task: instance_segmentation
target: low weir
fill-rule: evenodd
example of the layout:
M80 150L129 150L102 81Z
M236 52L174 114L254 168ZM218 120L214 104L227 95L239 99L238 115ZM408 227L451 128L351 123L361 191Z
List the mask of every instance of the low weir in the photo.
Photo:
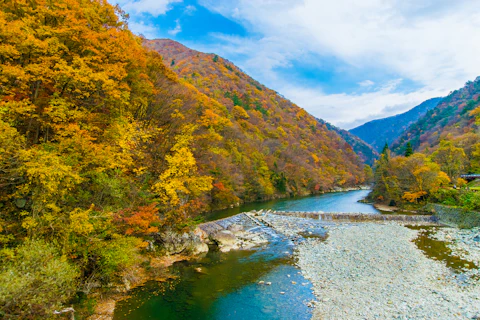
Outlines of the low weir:
M369 222L369 221L373 222L377 221L381 222L385 221L412 222L416 223L419 222L437 224L439 223L439 219L432 215L417 215L383 214L346 213L334 213L314 212L292 211L271 211L268 213L278 215L294 217L314 219L329 222Z
M198 228L210 235L218 231L231 229L233 225L242 225L246 229L252 229L262 225L261 221L261 217L267 214L271 214L290 217L294 217L312 219L328 222L381 222L392 221L408 223L418 223L436 225L440 225L438 217L431 215L412 215L390 214L376 214L354 213L334 213L316 212L294 211L283 211L261 210L242 213L229 217L200 224Z

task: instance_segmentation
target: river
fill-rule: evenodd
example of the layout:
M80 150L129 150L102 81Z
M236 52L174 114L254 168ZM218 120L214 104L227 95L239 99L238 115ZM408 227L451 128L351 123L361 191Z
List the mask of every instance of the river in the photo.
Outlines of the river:
M177 278L164 282L149 282L144 286L135 289L130 292L130 297L117 303L114 315L114 320L167 319L254 319L258 320L283 319L311 319L311 309L306 305L314 299L311 284L302 277L293 260L294 243L280 235L272 234L270 241L267 245L252 251L233 251L226 253L211 251L202 259L192 262L177 262L169 270ZM272 201L245 205L241 207L217 212L209 216L209 221L247 211L264 209L300 211L349 212L372 214L380 213L370 205L357 202L368 194L368 190L327 194L316 196ZM324 230L316 230L315 234L320 237L325 235ZM270 286L265 284L271 282Z

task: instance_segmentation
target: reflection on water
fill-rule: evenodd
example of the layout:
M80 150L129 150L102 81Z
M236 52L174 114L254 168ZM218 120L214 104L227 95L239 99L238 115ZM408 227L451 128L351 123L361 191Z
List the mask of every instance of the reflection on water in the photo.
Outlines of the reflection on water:
M128 319L310 319L311 313L305 303L314 299L311 285L299 274L299 270L293 266L292 255L293 245L287 238L280 239L256 251L232 251L228 253L209 252L205 258L196 262L180 262L171 267L171 271L176 275L177 279L161 283L151 281L143 287L132 290L130 298L117 303L114 316L114 320Z
M239 207L214 212L207 216L207 220L211 221L231 216L242 212L246 212L254 210L269 209L280 211L316 211L331 212L354 213L377 214L381 213L372 206L373 205L358 202L366 197L370 192L370 190L360 190L356 191L331 193L314 196L282 199L263 202L246 204Z
M117 303L114 316L114 320L159 319L249 319L253 320L282 319L311 319L311 311L306 304L314 299L311 284L302 277L294 264L292 256L294 246L291 240L277 234L272 236L269 243L256 251L232 251L228 253L209 252L205 258L195 262L180 262L173 265L169 270L178 277L174 280L161 283L152 281L141 287L130 291L131 297ZM241 212L264 209L303 211L346 212L362 212L372 214L379 213L370 205L356 202L365 197L369 191L354 191L301 198L280 200L263 203L249 204L239 208L217 212L210 216L210 220L230 216ZM326 235L324 228L308 230L303 236L324 239Z

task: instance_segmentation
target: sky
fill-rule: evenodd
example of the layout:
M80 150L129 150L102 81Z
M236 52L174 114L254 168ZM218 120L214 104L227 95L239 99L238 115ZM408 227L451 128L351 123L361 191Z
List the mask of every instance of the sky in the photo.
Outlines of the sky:
M113 0L130 15L129 24L131 30L150 39L169 38L178 41L195 50L217 54L231 61L252 77L292 101L312 114L344 129L350 129L371 120L402 113L430 98L444 96L480 75L480 1L471 0L224 0Z

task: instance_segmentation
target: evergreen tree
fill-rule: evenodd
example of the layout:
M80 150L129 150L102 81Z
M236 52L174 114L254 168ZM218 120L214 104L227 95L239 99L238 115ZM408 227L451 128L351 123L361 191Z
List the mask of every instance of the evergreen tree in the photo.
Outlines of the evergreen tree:
M171 66L174 66L175 64L175 59L172 59L171 64Z
M386 142L383 149L382 150L381 154L387 154L387 151L389 151L389 146L387 142Z
M213 62L217 62L219 58L218 55L215 55L213 59Z
M382 149L381 156L384 156L382 157L386 159L384 160L388 162L390 158L390 151L388 143L386 141L384 148Z
M406 146L405 157L409 157L410 156L414 153L413 150L412 146L410 142L408 142Z

